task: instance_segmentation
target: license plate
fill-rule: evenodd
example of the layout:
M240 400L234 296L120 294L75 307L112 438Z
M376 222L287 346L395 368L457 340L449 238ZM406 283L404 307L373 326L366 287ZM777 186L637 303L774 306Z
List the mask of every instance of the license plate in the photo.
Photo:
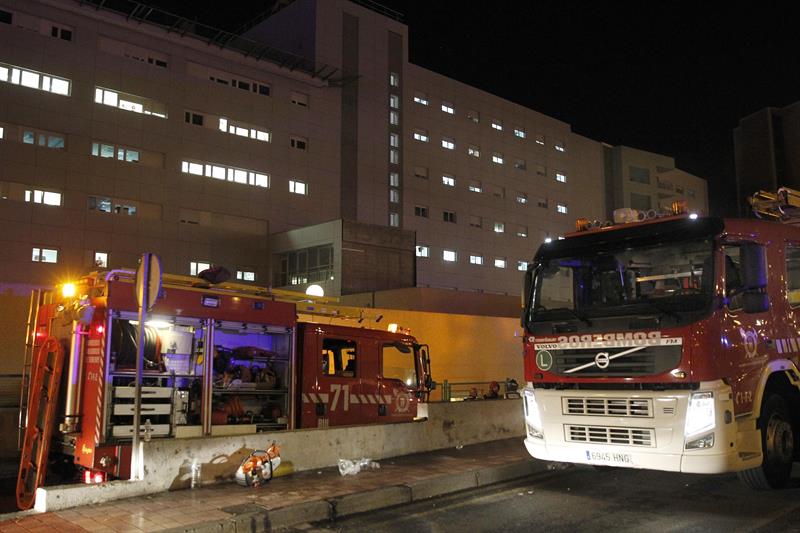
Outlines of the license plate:
M586 460L592 463L598 463L611 465L632 466L634 463L631 454L615 452L604 452L592 451L586 450Z

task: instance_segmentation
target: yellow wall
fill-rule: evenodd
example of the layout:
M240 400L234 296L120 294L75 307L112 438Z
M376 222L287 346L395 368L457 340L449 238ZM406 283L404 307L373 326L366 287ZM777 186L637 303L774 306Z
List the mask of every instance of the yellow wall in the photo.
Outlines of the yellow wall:
M440 383L445 379L451 382L477 381L482 382L512 378L523 384L522 339L518 336L521 331L519 319L383 309L364 309L368 314L362 325L369 323L372 329L384 328L390 323L396 323L402 327L411 329L411 333L419 342L430 345L431 369L434 380ZM301 315L300 320L331 324L329 317ZM332 323L359 327L355 319L334 319ZM359 316L360 310L356 308L346 308L344 315L354 317ZM374 321L374 317L384 315L378 325Z
M22 370L26 323L30 299L29 287L28 292L7 286L3 286L0 290L0 374L20 374Z

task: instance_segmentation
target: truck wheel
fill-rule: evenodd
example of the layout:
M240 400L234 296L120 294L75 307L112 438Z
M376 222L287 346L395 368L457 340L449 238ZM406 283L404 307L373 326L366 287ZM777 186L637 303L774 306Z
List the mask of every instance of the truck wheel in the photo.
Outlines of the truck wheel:
M762 451L762 466L738 472L738 477L747 486L756 490L782 489L788 482L791 473L794 451L794 431L785 400L779 394L772 394L762 406L759 422L761 429Z

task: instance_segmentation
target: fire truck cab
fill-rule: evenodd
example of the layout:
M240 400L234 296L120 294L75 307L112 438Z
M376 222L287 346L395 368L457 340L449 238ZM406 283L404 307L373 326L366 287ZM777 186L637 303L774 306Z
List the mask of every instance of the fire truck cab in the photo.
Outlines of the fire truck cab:
M697 473L737 472L746 485L761 489L785 486L800 447L800 229L768 221L727 219L681 215L580 231L541 246L527 272L523 314L526 387L523 396L527 432L525 444L532 456L552 461Z

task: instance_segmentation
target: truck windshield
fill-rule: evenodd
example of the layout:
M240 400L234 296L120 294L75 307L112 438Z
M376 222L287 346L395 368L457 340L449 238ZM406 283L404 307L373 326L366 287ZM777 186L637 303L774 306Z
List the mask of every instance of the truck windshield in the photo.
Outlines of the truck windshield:
M534 289L531 293L527 315L529 321L568 320L573 319L586 320L593 317L622 315L630 313L653 313L677 316L682 311L695 311L706 307L713 289L712 255L713 247L711 239L663 243L647 246L638 246L617 250L608 249L584 251L579 255L542 260L534 270Z

